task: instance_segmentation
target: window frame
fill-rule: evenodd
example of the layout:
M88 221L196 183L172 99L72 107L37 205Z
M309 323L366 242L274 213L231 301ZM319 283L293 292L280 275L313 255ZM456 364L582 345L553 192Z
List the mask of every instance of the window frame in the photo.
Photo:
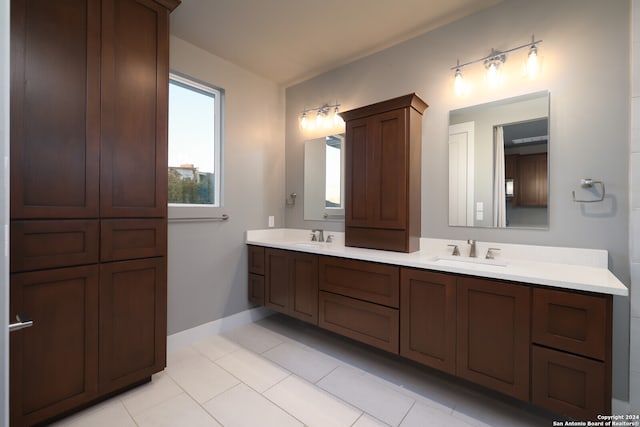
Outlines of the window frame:
M214 204L196 204L168 203L168 220L208 219L220 216L219 210L223 207L224 197L223 185L224 165L223 155L224 137L224 107L225 91L221 88L182 73L174 71L170 71L169 76L169 84L175 84L195 91L213 95L214 103L214 197ZM169 122L169 116L166 121ZM167 144L169 144L168 137Z

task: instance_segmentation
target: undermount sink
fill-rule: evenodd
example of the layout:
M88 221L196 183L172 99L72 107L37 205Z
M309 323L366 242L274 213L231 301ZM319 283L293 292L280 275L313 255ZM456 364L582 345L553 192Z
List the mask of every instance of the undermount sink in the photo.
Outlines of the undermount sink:
M476 257L456 256L437 256L434 260L434 262L445 265L461 266L480 265L485 265L494 266L505 267L509 264L503 260L489 259Z
M302 242L297 242L292 244L295 246L313 248L323 247L327 245L327 243L325 242L311 241L306 241Z

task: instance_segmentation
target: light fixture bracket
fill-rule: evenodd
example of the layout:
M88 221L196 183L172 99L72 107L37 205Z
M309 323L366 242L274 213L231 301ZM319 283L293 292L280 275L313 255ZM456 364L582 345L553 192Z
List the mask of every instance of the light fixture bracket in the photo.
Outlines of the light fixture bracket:
M498 67L506 62L506 54L502 52L492 49L491 53L484 61L484 65L486 69L490 68L493 64L496 68Z
M535 40L535 36L532 34L530 42L508 49L500 51L496 50L492 48L490 54L481 58L474 60L461 64L457 60L457 64L449 68L454 71L461 70L470 65L481 62L485 64L492 59L494 64L496 59L500 63L505 63L507 54L521 49L528 48L535 48L537 51L537 45L541 43L544 40Z

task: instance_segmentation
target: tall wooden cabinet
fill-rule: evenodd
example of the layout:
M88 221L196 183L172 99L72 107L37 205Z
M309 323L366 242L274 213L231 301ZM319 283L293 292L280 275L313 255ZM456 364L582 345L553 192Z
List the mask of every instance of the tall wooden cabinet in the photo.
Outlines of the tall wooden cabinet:
M164 368L166 361L166 271L167 109L169 14L180 0L70 0L62 2L11 0L11 316L26 315L32 318L35 326L11 334L10 374L11 426L37 424L84 405L104 395L143 381Z
M400 97L341 113L346 123L345 244L350 246L406 252L418 251L421 232L421 123L423 111L428 107L415 93Z

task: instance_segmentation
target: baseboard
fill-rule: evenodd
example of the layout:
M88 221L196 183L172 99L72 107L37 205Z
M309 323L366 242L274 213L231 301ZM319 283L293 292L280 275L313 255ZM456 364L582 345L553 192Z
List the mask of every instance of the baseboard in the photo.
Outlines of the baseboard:
M259 320L274 313L263 307L259 307L247 310L210 322L167 336L167 352L170 353L187 347L210 336L222 333Z
M612 402L612 415L625 415L630 414L631 408L630 402L619 400L613 397Z

